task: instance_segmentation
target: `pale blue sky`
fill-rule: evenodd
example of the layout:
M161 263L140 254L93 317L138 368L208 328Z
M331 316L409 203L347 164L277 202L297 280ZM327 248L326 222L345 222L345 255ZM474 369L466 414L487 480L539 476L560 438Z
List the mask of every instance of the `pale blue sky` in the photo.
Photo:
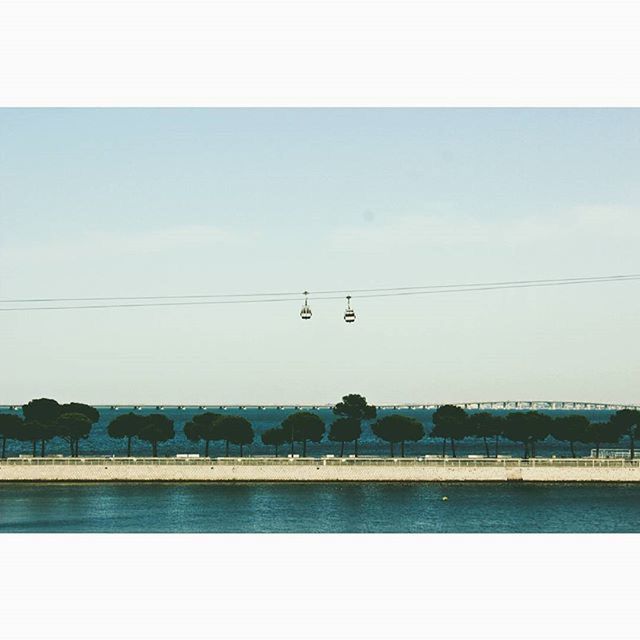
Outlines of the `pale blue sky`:
M399 286L640 272L640 110L362 109L94 109L0 109L0 298L106 295L151 295ZM342 302L316 302L311 323L298 319L299 304L17 313L0 313L0 404L42 395L93 402L329 402L350 391L365 393L375 402L440 401L522 398L639 401L640 350L636 343L640 283L448 295L386 300L354 300L359 321L349 327L341 320Z

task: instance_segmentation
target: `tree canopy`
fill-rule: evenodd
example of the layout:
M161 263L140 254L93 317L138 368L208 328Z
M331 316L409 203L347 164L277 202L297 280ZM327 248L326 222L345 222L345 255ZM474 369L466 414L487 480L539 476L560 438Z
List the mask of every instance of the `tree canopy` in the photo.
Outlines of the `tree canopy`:
M143 423L138 433L136 434L138 438L152 445L152 457L158 457L158 443L165 442L174 438L175 434L173 425L173 421L166 416L161 414L151 414L143 417Z
M242 455L242 449L244 445L249 444L253 441L254 434L250 422L243 417L232 415L223 415L215 424L216 429L219 429L219 439L225 441L225 455L229 457L229 444L235 444L240 446Z
M263 432L261 436L262 443L266 446L273 446L274 448L275 456L278 457L279 447L288 442L287 435L284 429L278 427L274 427Z
M2 450L1 457L6 458L6 444L7 440L17 439L19 433L23 425L23 421L19 416L12 414L0 413L0 437L2 440Z
M362 431L360 421L352 418L340 418L335 421L331 425L328 437L331 442L340 442L341 444L340 456L344 457L344 446L346 442L356 442L361 437Z
M443 405L437 409L433 415L432 420L434 427L431 432L431 437L436 437L443 438L443 456L445 455L446 449L446 440L450 440L453 456L456 457L455 441L463 439L469 434L467 421L468 417L467 413L461 408L454 405Z
M571 457L576 458L575 447L575 442L588 442L590 422L585 416L579 415L556 417L551 424L551 435L559 441L568 442L570 447Z
M536 443L543 440L550 435L553 420L548 416L535 411L529 411L527 412L513 412L508 414L505 419L504 428L504 435L509 439L516 442L520 442L524 444L524 458L535 457L536 453Z
M630 458L634 460L635 454L635 440L640 422L640 411L636 410L624 409L616 412L610 419L610 426L614 433L618 433L620 437L624 435L628 436L630 448Z
M306 457L307 449L307 440L318 444L322 439L325 432L325 428L324 421L316 414L309 412L296 412L286 417L283 421L281 426L287 437L291 445L291 453L293 453L293 442L303 443L303 457Z
M118 416L108 424L107 432L110 437L116 439L127 438L127 457L131 457L131 443L133 438L138 436L145 423L145 418L141 415L130 412Z
M416 442L422 439L425 433L423 425L416 419L398 414L394 414L385 417L379 420L372 425L372 430L375 435L390 444L390 456L394 457L394 443L401 443L401 456L404 457L405 451L404 445L406 441L411 441Z
M90 433L93 423L91 419L84 413L64 413L56 419L56 435L69 443L70 447L71 455L77 457L80 439L87 439Z
M223 416L219 414L207 412L193 416L191 421L186 423L184 427L185 436L190 440L196 442L201 441L205 441L205 456L209 458L209 446L211 441L218 441L226 439L225 435L219 425L219 421Z
M366 398L358 394L349 394L342 397L342 401L336 404L333 408L334 415L356 421L360 427L363 420L364 421L376 419L377 412L376 407L368 404ZM354 453L357 457L358 451L358 442L361 435L361 428L353 440L354 444Z

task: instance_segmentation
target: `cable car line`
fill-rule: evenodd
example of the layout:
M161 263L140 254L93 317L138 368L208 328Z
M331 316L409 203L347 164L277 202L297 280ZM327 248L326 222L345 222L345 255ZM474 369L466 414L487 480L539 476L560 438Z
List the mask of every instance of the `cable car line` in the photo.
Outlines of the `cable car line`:
M330 290L320 290L312 292L314 296L340 294L357 294L364 293L416 291L440 289L457 289L463 287L478 287L544 284L545 283L556 283L569 284L575 282L601 282L634 280L640 278L640 274L624 274L626 275L592 276L568 278L467 283L398 287ZM86 297L44 298L12 299L0 300L0 304L18 304L60 302L95 302L161 300L182 300L216 298L252 298L294 296L300 295L300 291L289 291L285 292L228 293L181 295Z
M347 310L345 314L345 321L354 322L347 319L347 311L351 311L350 315L355 321L355 313L350 307L351 293L359 291L363 293L355 297L362 299L423 295L434 295L446 293L478 292L564 286L572 286L582 284L597 284L613 282L623 282L640 280L640 275L628 275L624 276L606 276L586 278L576 278L557 280L515 281L508 283L487 283L483 285L436 285L419 289L408 287L368 290L353 290L347 297ZM0 308L0 312L21 311L68 310L89 309L197 306L212 305L288 302L299 301L299 295L295 297L247 298L248 294L234 294L234 299L214 300L196 300L157 302L146 301L142 298L131 298L142 302L131 302L79 305L60 305ZM300 314L303 320L310 319L312 314L309 304L310 292L304 291L304 304ZM343 300L345 296L329 295L320 292L312 297L316 300ZM0 304L5 304L11 301L1 301Z

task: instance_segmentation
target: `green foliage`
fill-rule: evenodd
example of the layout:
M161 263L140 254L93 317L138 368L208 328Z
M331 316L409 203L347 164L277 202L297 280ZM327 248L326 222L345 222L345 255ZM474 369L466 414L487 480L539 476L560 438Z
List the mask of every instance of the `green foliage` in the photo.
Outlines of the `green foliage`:
M371 420L375 419L377 414L376 406L368 405L365 397L358 394L350 394L342 397L342 401L336 404L333 408L334 415L349 419L357 422L359 427L361 426L362 421ZM357 435L353 440L354 444L354 452L357 457L358 451L358 442L361 435L361 427ZM345 448L343 444L342 451Z
M350 418L340 418L332 423L329 433L329 440L333 442L341 442L341 450L340 455L344 456L344 444L347 442L356 442L361 437L362 431L359 420Z
M372 425L372 430L375 435L390 444L390 453L393 458L394 454L394 443L401 443L401 454L404 458L404 445L406 441L412 441L416 442L422 439L425 433L423 425L417 420L409 417L398 414L394 414L385 417L379 420Z
M229 442L240 447L240 456L243 457L243 447L252 443L254 439L254 432L251 423L245 418L238 416L229 416L222 425L225 430L226 435Z
M635 438L638 433L638 429L640 426L640 411L625 409L616 412L610 419L610 427L614 433L618 433L620 437L624 435L628 436L632 460L635 456Z
M12 440L17 439L19 433L23 426L23 421L18 415L10 414L0 413L0 437L2 440L2 450L1 457L5 458L7 440Z
M254 433L250 422L242 416L228 415L223 415L220 419L215 421L213 425L216 440L224 440L226 444L225 456L229 457L229 444L240 445L240 455L242 456L244 445L253 443Z
M283 421L281 427L287 436L287 440L293 445L293 442L298 442L303 444L303 456L306 456L306 450L307 440L318 444L322 439L325 432L325 426L323 421L318 415L308 412L296 412L286 417Z
M520 442L524 444L524 457L527 458L530 456L535 457L535 447L536 443L543 440L550 435L553 423L553 419L546 415L535 411L528 412L514 412L507 415L505 419L504 428L504 435L509 439L516 442Z
M468 418L468 432L470 436L483 439L486 457L490 456L487 438L494 438L496 447L495 455L497 458L497 447L499 438L502 434L504 427L504 421L501 417L485 412L471 413Z
M287 435L284 429L280 428L270 428L263 432L261 436L262 443L266 446L274 446L276 458L278 455L279 447L286 442L288 442Z
M157 446L159 442L165 442L174 438L175 434L173 423L167 416L160 414L152 414L147 416L143 416L143 420L142 427L136 435L140 439L152 445L152 456L157 458Z
M56 400L45 398L31 400L28 404L22 405L22 409L25 421L33 423L39 423L43 425L52 425L62 412L60 404Z
M82 414L89 420L92 425L99 421L100 417L98 410L91 406L82 403L72 402L66 404L60 405L60 415L65 414Z
M337 403L333 409L334 415L359 421L372 420L376 418L377 411L375 406L367 404L366 398L357 394L350 394L343 397L341 402Z
M432 418L434 426L431 432L431 437L436 437L443 438L443 454L444 456L446 440L449 439L451 444L453 457L456 457L455 441L463 439L469 434L468 417L465 411L461 408L454 405L443 405L436 410Z
M131 442L133 437L137 437L145 424L145 420L144 416L128 412L130 413L120 415L110 422L107 429L107 433L111 438L118 439L127 438L127 456L131 458Z
M569 443L572 457L576 458L575 449L575 442L588 442L590 423L586 417L581 415L574 415L558 417L554 419L551 425L551 434L555 439Z
M193 416L192 420L184 425L184 432L186 436L190 441L197 442L201 440L205 442L205 456L209 457L209 445L211 441L227 440L226 436L219 424L223 416L218 414L208 412Z
M65 413L57 418L55 425L55 435L70 443L71 455L77 457L78 454L79 440L88 438L93 424L91 419L83 413Z

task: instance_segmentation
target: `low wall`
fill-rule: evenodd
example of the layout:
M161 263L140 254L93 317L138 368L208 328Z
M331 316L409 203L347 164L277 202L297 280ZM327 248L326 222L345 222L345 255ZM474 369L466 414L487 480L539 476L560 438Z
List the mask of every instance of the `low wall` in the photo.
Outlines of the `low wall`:
M640 482L640 462L620 460L562 459L513 460L419 459L285 459L281 458L209 459L151 459L87 458L81 459L36 458L32 459L11 459L0 461L0 482L213 482L444 482L481 481L500 482L514 481L535 482Z

